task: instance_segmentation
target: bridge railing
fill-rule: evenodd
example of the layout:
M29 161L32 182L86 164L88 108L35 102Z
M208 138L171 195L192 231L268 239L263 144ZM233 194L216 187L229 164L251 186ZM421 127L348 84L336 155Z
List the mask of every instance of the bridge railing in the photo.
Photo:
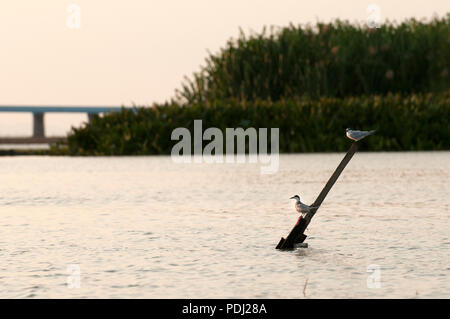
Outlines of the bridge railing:
M0 112L10 112L33 113L33 138L40 139L45 138L44 115L47 113L87 113L89 122L96 116L98 116L98 114L112 112L119 112L123 107L107 106L21 106L23 105L10 106L0 105Z

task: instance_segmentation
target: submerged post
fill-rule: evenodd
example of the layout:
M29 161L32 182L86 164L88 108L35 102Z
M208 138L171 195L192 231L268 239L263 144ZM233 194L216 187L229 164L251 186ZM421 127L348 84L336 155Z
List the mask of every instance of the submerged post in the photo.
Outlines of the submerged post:
M33 137L38 138L44 137L45 133L44 124L44 113L33 113Z
M276 249L293 249L295 244L303 243L307 236L303 234L314 215L315 215L321 204L336 181L346 166L353 156L356 151L358 147L357 142L354 142L341 162L334 172L321 192L315 201L311 206L316 207L314 210L306 215L305 218L299 218L298 222L294 227L289 234L286 239L282 238L276 247Z

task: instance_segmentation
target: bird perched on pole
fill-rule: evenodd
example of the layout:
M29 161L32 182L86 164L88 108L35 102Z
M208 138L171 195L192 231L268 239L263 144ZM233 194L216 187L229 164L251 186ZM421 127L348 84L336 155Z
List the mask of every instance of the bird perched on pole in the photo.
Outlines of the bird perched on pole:
M358 141L366 137L375 133L376 131L377 130L365 131L353 130L349 128L347 128L346 131L346 136L351 139L355 141Z
M295 207L297 211L298 212L302 214L302 217L305 217L307 213L309 213L315 210L318 207L310 206L309 206L301 202L299 195L296 195L292 197L289 199L294 199L296 200Z

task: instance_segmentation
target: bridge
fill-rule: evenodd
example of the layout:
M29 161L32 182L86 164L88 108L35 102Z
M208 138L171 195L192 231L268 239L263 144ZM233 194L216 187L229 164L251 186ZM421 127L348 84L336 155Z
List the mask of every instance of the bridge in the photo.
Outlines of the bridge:
M0 144L50 144L65 139L65 137L45 137L44 116L47 113L87 113L89 122L95 117L102 113L115 112L121 111L122 107L108 106L24 106L20 105L12 106L4 106L0 105L0 112L8 112L33 113L33 133L32 137L22 137L0 138Z

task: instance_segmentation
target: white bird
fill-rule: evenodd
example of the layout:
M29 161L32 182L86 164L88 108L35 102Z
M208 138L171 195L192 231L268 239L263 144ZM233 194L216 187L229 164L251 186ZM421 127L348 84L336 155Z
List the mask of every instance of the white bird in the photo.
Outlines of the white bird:
M351 139L357 141L358 141L366 137L375 133L376 131L377 130L365 131L353 130L349 128L347 128L346 131L346 136Z
M295 207L298 212L302 214L302 217L305 217L307 213L309 213L317 208L318 207L310 206L309 206L301 202L299 195L296 195L292 197L289 199L294 199L296 200Z

